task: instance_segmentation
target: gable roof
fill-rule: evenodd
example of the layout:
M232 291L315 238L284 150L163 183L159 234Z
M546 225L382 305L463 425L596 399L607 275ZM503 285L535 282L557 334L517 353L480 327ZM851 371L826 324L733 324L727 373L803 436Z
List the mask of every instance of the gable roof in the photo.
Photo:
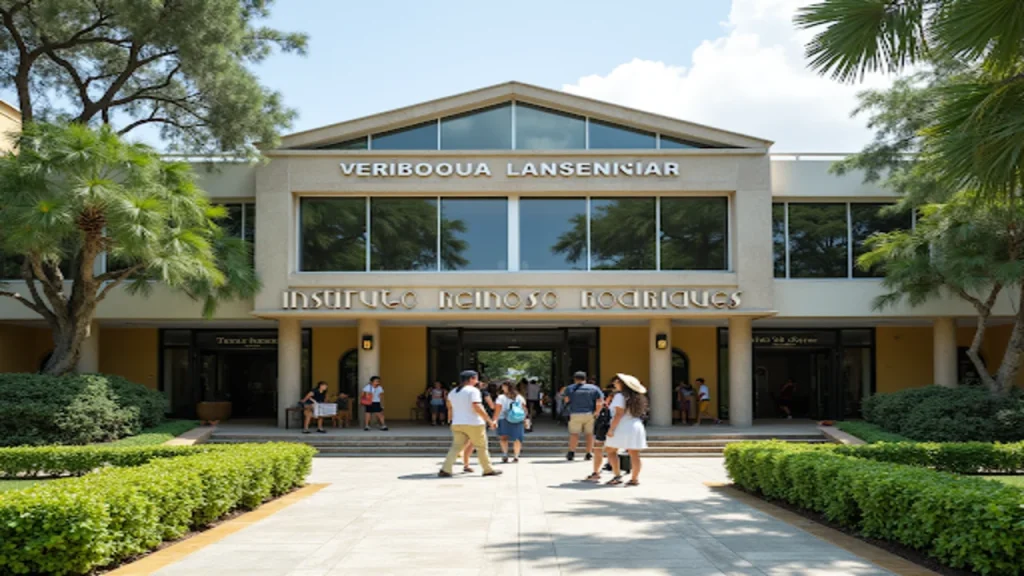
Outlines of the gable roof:
M769 148L772 141L710 127L662 115L642 111L564 92L518 82L512 81L368 116L284 136L281 140L280 149L308 148L340 142L367 135L415 125L426 121L512 101L518 101L649 131L661 133L672 137L732 148Z

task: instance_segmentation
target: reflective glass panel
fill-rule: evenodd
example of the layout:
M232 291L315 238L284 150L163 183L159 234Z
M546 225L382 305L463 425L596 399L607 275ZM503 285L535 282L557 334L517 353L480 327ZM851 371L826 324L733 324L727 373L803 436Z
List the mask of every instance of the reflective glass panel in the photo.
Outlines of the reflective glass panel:
M586 200L582 198L522 198L520 202L520 270L585 270L587 264L586 223Z
M850 205L851 213L852 235L854 250L854 266L853 273L854 277L881 277L885 274L876 267L869 270L864 270L856 264L859 257L869 251L866 243L867 239L876 233L883 233L890 232L900 229L909 230L912 226L912 217L910 212L896 213L882 212L882 209L892 205L890 204L876 203L853 203Z
M584 118L529 105L516 103L516 149L527 150L586 149L586 124Z
M244 223L243 238L250 243L250 249L254 255L255 247L256 211L255 203L248 203L243 205L244 213Z
M242 237L242 229L243 225L242 216L242 204L225 204L224 206L227 212L227 217L220 220L219 224L226 234L235 237Z
M591 203L591 268L597 270L654 270L656 247L655 198L592 198Z
M301 227L301 247L300 270L305 271L364 271L366 267L366 198L303 198L300 205Z
M410 271L437 270L437 203L435 198L371 198L371 270Z
M726 197L706 198L695 198L667 197L661 199L661 270L727 270L728 228L728 201Z
M485 199L480 198L466 199L442 198L441 203L441 257L443 270L507 270L507 251L508 231L507 198Z
M389 132L372 135L371 149L376 150L437 150L437 121L431 121L422 124Z
M772 208L773 257L774 273L774 277L779 278L786 278L785 245L786 241L785 234L785 203L773 203Z
M591 119L589 131L589 149L654 149L656 145L654 133L637 130L613 124L606 123Z
M848 276L848 245L846 211L846 205L842 203L789 203L789 219L790 278L842 278Z
M317 147L317 149L350 150L364 150L368 149L368 138L364 136L356 139L348 140L343 142L333 143Z
M705 148L709 146L679 139L664 135L660 135L660 149L684 149Z
M512 133L511 104L499 106L441 119L441 149L450 150L475 150L512 149Z

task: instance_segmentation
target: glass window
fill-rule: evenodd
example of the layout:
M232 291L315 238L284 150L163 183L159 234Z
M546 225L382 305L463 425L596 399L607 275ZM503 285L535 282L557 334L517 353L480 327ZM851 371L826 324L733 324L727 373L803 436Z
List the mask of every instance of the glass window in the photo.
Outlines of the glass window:
M301 227L301 248L300 271L363 271L366 267L366 198L302 198L300 205Z
M772 208L773 259L774 265L774 277L779 278L786 278L786 266L785 255L786 247L785 224L785 209L786 207L784 203L773 203Z
M244 213L244 224L242 237L251 244L250 248L252 251L254 257L255 245L256 211L255 203L248 203L243 205Z
M661 270L727 270L728 228L728 201L726 197L708 198L690 198L673 197L661 199Z
M582 198L561 199L557 198L525 198L520 200L520 270L585 270L587 265L586 199Z
M436 120L418 125L373 135L372 138L371 149L376 150L434 150L438 149L437 140L438 133Z
M589 123L589 149L652 149L656 147L655 137L653 133L633 129L618 125L598 121L591 119Z
M591 202L591 268L597 270L654 270L656 246L655 198L593 198Z
M790 278L844 278L848 276L848 247L846 205L841 203L789 203L789 219Z
M437 203L435 198L371 198L371 270L412 271L437 270Z
M529 105L516 103L516 149L529 150L586 149L586 125L585 118Z
M860 418L861 414L863 401L872 394L872 374L871 349L864 347L860 348L847 348L843 349L841 378L844 396L843 405L843 418Z
M443 270L507 270L507 247L508 235L507 198L485 199L480 198L468 199L442 198L441 203L441 262Z
M227 217L220 220L219 225L224 230L227 235L235 237L242 237L243 223L242 208L242 204L225 204L224 206L227 211Z
M879 277L884 276L883 272L875 266L870 270L864 270L857 266L857 259L868 251L866 240L874 234L890 232L900 229L910 230L912 223L912 217L910 212L896 213L882 212L882 209L892 205L879 203L854 203L850 204L852 230L854 266L853 277Z
M475 150L512 149L512 133L511 104L498 106L441 119L441 149L450 150Z
M317 147L317 149L332 150L364 150L368 149L368 138L365 136L362 137L341 142L333 143Z
M660 149L686 149L705 148L709 146L675 138L662 134L660 137Z
M0 280L6 280L21 279L21 267L22 259L20 256L12 255L8 255L0 253Z

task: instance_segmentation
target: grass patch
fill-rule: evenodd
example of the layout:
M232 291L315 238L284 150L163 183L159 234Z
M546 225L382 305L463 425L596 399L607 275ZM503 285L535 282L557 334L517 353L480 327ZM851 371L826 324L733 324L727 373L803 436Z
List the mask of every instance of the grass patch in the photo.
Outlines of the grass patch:
M0 480L0 493L7 491L26 488L41 481L39 480Z
M886 431L877 425L861 421L842 421L836 423L836 427L843 431L856 437L868 443L889 442L917 442L913 440L898 434Z
M151 428L145 429L139 434L112 442L104 445L119 446L139 446L158 445L168 441L198 426L200 422L188 420L172 420L163 423Z
M985 478L1021 488L1024 489L1024 475L1019 476L1007 475L1002 475L998 476L985 476Z

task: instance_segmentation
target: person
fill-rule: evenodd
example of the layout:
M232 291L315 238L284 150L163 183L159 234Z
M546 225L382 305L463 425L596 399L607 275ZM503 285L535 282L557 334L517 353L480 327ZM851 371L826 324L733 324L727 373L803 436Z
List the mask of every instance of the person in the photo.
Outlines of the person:
M792 401L795 390L795 384L791 378L787 379L780 391L778 401L779 407L785 415L787 419L792 419Z
M434 381L432 388L428 391L430 413L431 417L431 425L436 426L441 425L446 406L446 400L447 394L440 381Z
M351 422L350 397L343 392L338 394L336 401L337 407L337 417L338 422L342 428L347 428Z
M694 390L691 384L687 381L682 381L677 391L677 396L679 403L682 423L687 425L690 416L690 412L693 401Z
M364 427L365 432L370 430L371 419L375 414L377 419L380 431L386 431L389 429L386 425L383 411L382 396L384 392L379 376L372 376L370 382L363 389L363 397L369 397L371 401L370 405L366 405Z
M617 456L618 450L625 450L629 455L631 471L631 479L627 482L627 486L638 486L641 469L640 451L647 448L646 433L643 421L648 406L645 387L632 375L618 373L614 381L616 392L611 405L613 415L605 443L606 454L613 465L613 478L606 484L611 485L623 484L619 460Z
M494 469L490 461L486 436L486 427L493 429L497 427L496 422L488 416L483 407L480 390L476 386L478 379L478 373L472 370L465 370L460 375L460 383L449 395L449 403L452 409L452 443L438 477L452 477L452 467L467 442L471 442L478 447L478 456L483 472L483 476L496 476L501 474L500 470Z
M566 388L564 399L569 416L568 428L569 432L569 449L566 456L567 461L573 461L581 433L586 436L586 461L593 459L594 437L594 421L600 413L604 396L600 389L596 386L586 382L586 372L579 371L574 374L574 383Z
M494 404L490 394L488 381L480 381L478 384L485 409L488 415L493 417L494 411ZM471 455L476 447L472 441L468 441L462 453L463 469L464 473L470 473L474 472L470 465Z
M526 397L528 404L531 420L538 418L542 414L541 399L541 387L537 379L538 378L531 378L528 382L526 388Z
M521 451L521 446L524 439L524 430L527 413L527 402L515 389L511 381L504 381L502 385L502 394L497 400L495 417L498 422L498 430L499 440L502 451L502 463L508 463L508 447L510 440L513 444L513 462L518 463Z
M697 378L696 381L699 386L698 389L698 412L696 422L698 426L701 424L702 416L713 420L715 424L719 424L720 420L711 416L710 411L710 391L703 378Z
M593 469L592 474L584 480L588 482L599 482L602 469L602 457L605 450L604 444L607 438L607 433L610 427L611 419L610 404L614 396L614 389L610 387L601 403L600 410L594 424L594 437L595 445ZM610 462L603 467L604 470L612 471L612 466Z
M314 412L317 405L327 402L327 392L328 384L324 381L319 381L317 386L308 392L302 399L304 418L303 434L310 434L309 426L314 416ZM327 433L323 426L323 416L317 416L317 433Z

